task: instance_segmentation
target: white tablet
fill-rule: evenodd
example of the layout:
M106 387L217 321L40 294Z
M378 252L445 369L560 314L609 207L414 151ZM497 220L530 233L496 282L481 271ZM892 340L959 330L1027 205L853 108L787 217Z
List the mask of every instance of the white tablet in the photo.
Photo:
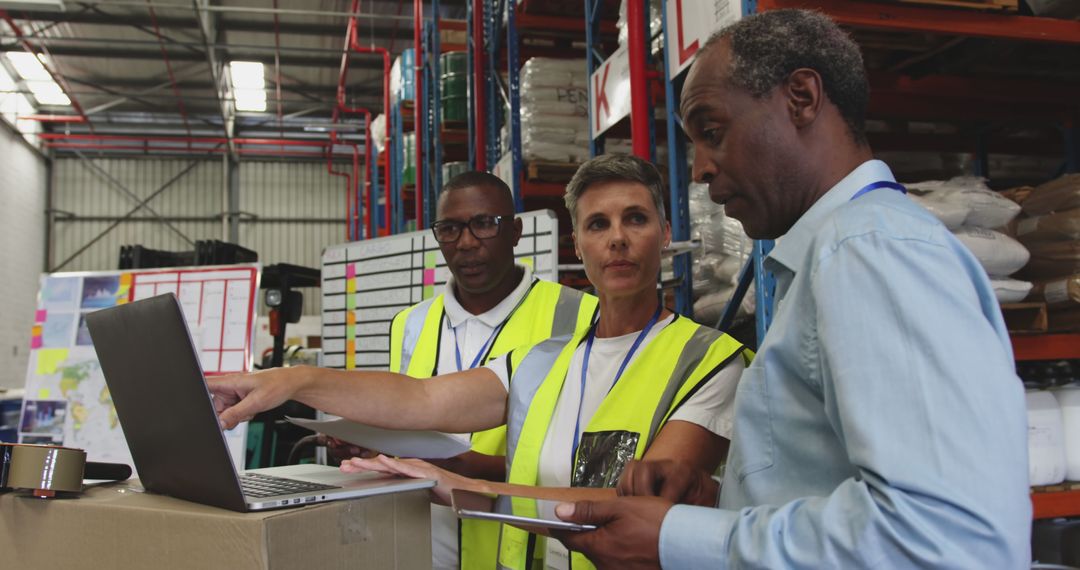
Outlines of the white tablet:
M577 531L596 530L596 525L574 523L561 520L554 513L555 506L565 501L546 500L527 497L504 495L489 495L456 489L451 492L452 507L459 517L499 521L521 527L531 527Z

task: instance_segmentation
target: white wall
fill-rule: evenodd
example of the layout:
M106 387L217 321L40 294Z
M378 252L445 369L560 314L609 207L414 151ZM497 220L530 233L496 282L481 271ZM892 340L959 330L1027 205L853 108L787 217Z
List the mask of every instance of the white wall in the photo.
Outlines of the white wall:
M24 386L31 333L40 273L44 270L46 189L47 169L45 160L30 148L21 135L17 134L6 122L0 120L0 274L4 282L4 290L0 297L0 388L15 388Z

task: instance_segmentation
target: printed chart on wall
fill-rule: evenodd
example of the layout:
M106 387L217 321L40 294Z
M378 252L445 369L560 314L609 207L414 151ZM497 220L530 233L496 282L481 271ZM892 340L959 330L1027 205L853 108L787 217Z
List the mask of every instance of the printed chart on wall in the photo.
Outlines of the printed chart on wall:
M250 370L257 292L260 269L258 264L239 265L172 269L154 269L106 272L60 273L42 275L31 345L24 402L19 426L21 443L62 445L87 450L88 460L133 464L85 322L85 315L94 311L170 292L179 298L188 325L199 352L204 371L207 375ZM246 428L238 428L227 433L227 441L238 465L242 465L246 442Z
M389 365L389 328L394 315L412 305L440 293L450 274L437 243L430 231L419 231L333 246L324 251L322 273L324 367L343 369L385 370ZM523 234L514 252L518 264L531 266L539 279L557 280L557 219L551 210L519 214L523 224Z

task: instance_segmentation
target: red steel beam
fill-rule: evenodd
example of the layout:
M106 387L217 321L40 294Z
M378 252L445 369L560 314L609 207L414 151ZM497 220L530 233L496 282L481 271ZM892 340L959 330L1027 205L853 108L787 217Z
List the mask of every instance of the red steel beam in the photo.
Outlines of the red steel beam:
M384 117L389 121L390 101L390 54L387 49L378 47L368 47L361 45L358 40L358 24L356 16L352 16L348 22L346 41L346 49L343 55L337 94L338 102L334 110L334 121L336 121L339 112L352 112L356 113L367 110L349 108L345 104L345 80L347 76L349 51L360 53L372 53L381 55L383 62L383 109ZM368 175L364 180L367 187L366 195L368 207L365 213L368 218L368 237L374 237L375 231L371 209L375 206L372 202L371 187L371 155L370 112L367 116L367 137L365 147L366 164L365 168ZM384 138L384 152L390 154L391 148L390 129L387 127ZM392 201L388 200L388 208L387 225L383 230L383 235L388 235L389 220L394 213L389 209ZM354 14L359 13L359 0L353 0L351 12ZM387 168L387 188L389 189L389 172Z
M646 63L647 41L645 34L646 23L644 13L646 0L627 0L627 15L631 108L631 134L633 155L648 161L652 153L649 137L650 123L652 116L649 110L649 88Z
M190 144L212 144L227 143L228 139L221 137L181 137L125 135L88 134L49 133L39 133L38 137L43 140L50 141L92 141L96 140L109 141L168 142ZM325 148L332 143L312 140L288 139L234 138L235 144L311 147Z
M191 136L191 130L185 105L179 89L173 69L165 47L164 40L159 27L155 11L151 2L147 0L147 5L154 31L154 33L157 38L161 54L166 67L172 90L177 101L179 111L186 131L189 137Z
M84 117L75 115L57 115L37 114L17 116L17 120L26 120L44 122L67 123L85 123L86 121Z
M128 145L112 144L79 143L71 142L47 142L43 144L47 148L58 148L105 151L110 150L127 150L148 152L155 151L183 152L190 153L222 154L227 153L227 149L222 149L215 147L167 147L133 144ZM277 156L288 157L301 157L318 158L324 154L320 152L308 152L253 148L239 148L236 152L242 155Z
M931 32L954 36L966 36L1075 44L1080 44L1080 21L1026 16L965 10L846 0L757 0L758 11L785 8L807 8L820 10L841 24L852 26L916 32Z

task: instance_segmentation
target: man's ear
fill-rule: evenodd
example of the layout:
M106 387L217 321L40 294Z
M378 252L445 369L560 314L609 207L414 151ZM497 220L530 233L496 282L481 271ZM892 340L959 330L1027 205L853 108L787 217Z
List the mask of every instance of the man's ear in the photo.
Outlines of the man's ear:
M513 230L513 245L516 247L523 233L523 223L521 219L517 217L515 217L512 224Z
M800 68L791 73L782 87L789 116L796 128L802 128L808 126L814 122L821 111L825 95L821 77L816 71L806 68Z

